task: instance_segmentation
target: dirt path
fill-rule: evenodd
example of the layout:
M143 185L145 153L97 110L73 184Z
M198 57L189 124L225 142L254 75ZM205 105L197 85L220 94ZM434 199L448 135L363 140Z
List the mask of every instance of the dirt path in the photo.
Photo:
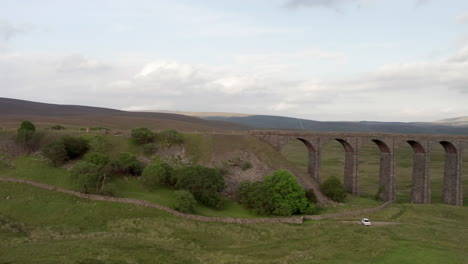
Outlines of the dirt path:
M178 217L205 222L213 222L232 223L245 224L268 223L279 223L302 224L304 219L313 220L317 220L328 219L343 216L356 215L364 213L374 212L386 208L392 203L388 202L378 207L350 212L346 212L324 215L309 215L298 217L268 218L244 218L222 217L212 217L182 213L166 206L151 202L129 198L121 198L98 195L88 194L83 193L59 187L27 180L14 178L0 177L0 181L26 184L41 188L66 194L75 196L80 198L98 201L103 201L139 205L158 209Z
M371 221L372 225L370 226L381 226L392 225L399 224L401 223L393 222L377 221ZM336 221L342 223L346 223L357 224L362 225L360 221Z

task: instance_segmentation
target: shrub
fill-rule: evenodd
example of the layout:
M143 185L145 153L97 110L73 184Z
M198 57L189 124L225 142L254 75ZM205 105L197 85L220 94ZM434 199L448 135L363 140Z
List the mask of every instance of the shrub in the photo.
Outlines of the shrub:
M106 139L105 137L100 135L96 135L96 136L91 137L88 142L89 148L90 151L95 152L99 152L104 153L109 152L112 146L111 145Z
M147 144L153 142L155 138L155 134L150 130L147 128L136 128L131 131L131 137L133 141L137 144L142 145Z
M148 144L143 145L143 153L147 155L151 155L155 154L158 150L158 146L156 144L152 143L148 143Z
M169 146L175 144L179 144L183 142L183 135L175 130L166 130L161 132L160 131L159 135L164 145Z
M112 169L114 173L119 174L129 174L135 176L141 175L144 166L136 157L136 156L130 153L120 153L117 159L111 162Z
M97 152L89 152L91 153L87 153L84 157L84 160L91 163L96 165L100 167L103 167L107 165L110 161L110 159L109 155L103 153Z
M332 176L322 183L320 186L321 189L324 194L333 200L339 202L344 202L346 198L346 194L345 189L343 185L337 177Z
M65 127L61 125L54 125L50 127L50 129L55 130L65 130Z
M150 190L154 189L156 185L161 184L172 186L174 186L175 182L174 175L174 171L172 167L168 164L163 162L155 162L146 167L143 171L141 178L142 183Z
M69 159L73 159L78 158L84 155L89 149L88 141L85 139L81 137L75 137L67 135L64 135L61 139L64 145L67 152L67 155Z
M65 146L62 141L58 140L59 141L54 141L45 146L42 150L43 155L56 167L60 166L65 163L65 162L68 158L67 152L65 148Z
M72 180L77 186L80 190L86 193L97 192L100 188L99 184L100 172L100 168L96 165L86 161L82 161L75 165L72 169L70 173Z
M39 142L40 137L36 130L35 126L29 121L23 121L17 131L17 133L16 142L20 144L24 147L29 151L33 151L37 146Z
M220 193L225 187L224 179L219 170L195 165L197 166L188 166L182 167L176 170L176 182L175 187L179 189L185 189L191 192L198 201L206 205L218 208L222 208L223 202L223 198Z
M174 193L175 195L176 204L175 205L175 209L181 212L186 213L193 213L195 204L196 204L196 201L194 197L189 191L185 190L179 190Z
M293 214L311 214L315 212L315 205L309 202L306 197L304 189L298 184L294 176L289 172L283 170L279 170L268 176L266 176L262 182L251 182L247 181L242 183L238 191L238 195L241 203L261 214L287 216Z
M240 166L243 171L247 170L251 168L252 168L252 163L249 161L246 161L242 162L241 166Z

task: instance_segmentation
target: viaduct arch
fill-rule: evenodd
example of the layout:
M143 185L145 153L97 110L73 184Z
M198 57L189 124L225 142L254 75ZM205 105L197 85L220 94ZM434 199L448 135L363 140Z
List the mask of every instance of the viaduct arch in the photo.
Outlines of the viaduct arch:
M396 201L395 150L405 144L409 144L413 150L413 167L411 203L426 204L431 203L431 192L429 170L431 149L434 144L440 144L445 150L445 162L442 199L444 203L461 206L463 203L462 198L461 167L463 147L468 145L468 136L440 135L387 134L351 133L310 132L298 131L284 131L257 130L251 131L252 135L270 144L278 151L291 140L296 139L304 144L308 152L308 172L314 181L320 184L320 151L328 141L336 140L342 145L345 151L344 178L345 191L354 195L359 195L358 170L359 150L366 144L376 144L380 151L379 186L382 190L381 195L384 201Z

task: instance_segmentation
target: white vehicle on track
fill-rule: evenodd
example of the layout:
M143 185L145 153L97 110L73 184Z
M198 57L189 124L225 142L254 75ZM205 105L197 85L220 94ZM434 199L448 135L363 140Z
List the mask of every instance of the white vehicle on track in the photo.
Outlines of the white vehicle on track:
M361 220L361 224L365 226L371 226L372 224L368 218L362 218Z

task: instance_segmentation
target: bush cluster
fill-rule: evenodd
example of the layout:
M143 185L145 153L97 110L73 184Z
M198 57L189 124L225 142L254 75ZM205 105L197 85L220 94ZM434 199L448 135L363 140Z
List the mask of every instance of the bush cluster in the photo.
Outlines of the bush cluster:
M68 160L70 160L82 157L89 149L88 141L81 137L74 137L67 135L46 145L42 148L42 152L45 157L49 159L54 166L60 166Z
M153 143L157 142L163 146L170 146L175 144L179 144L183 142L183 135L175 130L165 130L159 133L153 133L150 129L146 128L136 128L131 131L131 138L133 142L139 145L143 145L145 153L152 154L157 151L157 145Z
M26 151L30 152L34 151L38 147L40 139L40 134L36 132L36 128L34 124L29 121L25 120L27 121L23 121L17 131L16 142L22 146L23 146Z
M338 202L344 202L346 198L346 194L344 186L341 182L337 177L332 176L322 183L320 186L321 191L327 196L331 199Z
M247 207L255 211L260 214L269 215L289 216L293 214L312 214L316 212L316 206L307 199L305 191L297 182L295 178L289 171L279 170L270 175L266 176L263 181L256 182L248 181L242 182L238 190L239 201Z
M194 208L196 204L196 201L193 195L189 191L185 190L179 190L174 193L176 202L174 209L184 213L192 213L194 212Z

